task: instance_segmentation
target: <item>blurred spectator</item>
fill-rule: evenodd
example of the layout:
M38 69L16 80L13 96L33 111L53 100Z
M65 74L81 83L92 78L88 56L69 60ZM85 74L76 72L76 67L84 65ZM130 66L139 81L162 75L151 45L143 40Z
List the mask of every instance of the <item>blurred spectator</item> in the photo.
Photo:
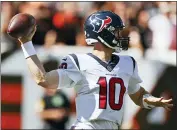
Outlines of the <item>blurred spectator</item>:
M114 3L116 4L114 12L120 16L124 23L126 23L127 22L126 11L125 12L126 8L126 3L124 2L118 2Z
M152 40L152 31L149 29L148 24L149 16L148 12L144 10L140 10L139 13L137 21L137 28L139 29L140 39L143 51L143 54L150 46L151 48Z
M170 45L172 41L172 29L173 27L169 17L170 15L170 8L167 2L159 2L157 3L159 8L160 13L156 15L151 18L150 19L148 23L149 25L149 27L152 31L153 36L152 43L152 47L158 51L156 52L160 52L163 53L163 51L167 49Z
M77 13L77 3L75 2L58 2L56 5L56 11L53 16L52 19L53 24L57 33L57 43L61 43L61 42L66 44L67 45L76 45L76 40L77 30L79 29L80 17Z
M47 32L45 36L44 42L44 46L45 48L49 48L56 43L57 34L56 33L54 30L51 30Z
M131 28L130 29L129 36L131 39L130 43L130 47L135 48L139 48L142 52L142 47L141 43L140 39L141 41L139 32L138 28L134 27L133 27Z
M44 95L41 99L41 101L37 104L38 108L38 112L40 117L44 122L45 123L44 128L45 129L55 130L64 129L67 127L65 126L69 118L69 114L70 104L68 99L65 94L61 91L57 91L54 89L45 89L45 93Z

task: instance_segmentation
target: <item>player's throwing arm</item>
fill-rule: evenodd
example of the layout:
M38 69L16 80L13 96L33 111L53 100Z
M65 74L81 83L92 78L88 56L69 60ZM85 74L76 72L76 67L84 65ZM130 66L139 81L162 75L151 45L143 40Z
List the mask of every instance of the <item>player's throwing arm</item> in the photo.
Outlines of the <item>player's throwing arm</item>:
M27 62L27 64L32 75L37 84L45 88L49 88L48 87L55 89L58 87L59 80L59 76L57 71L55 70L52 71L47 73L46 72L43 66L38 58L35 50L33 46L32 41L33 35L35 34L37 27L36 29L36 25L35 18L34 17L28 14L16 14L12 19L9 24L7 33L14 38L18 39L18 40L21 44L22 49Z

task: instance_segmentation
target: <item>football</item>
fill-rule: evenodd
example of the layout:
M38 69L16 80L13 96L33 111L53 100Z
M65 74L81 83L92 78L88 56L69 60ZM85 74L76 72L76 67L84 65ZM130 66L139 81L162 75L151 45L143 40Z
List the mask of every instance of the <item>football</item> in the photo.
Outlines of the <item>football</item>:
M31 32L32 32L36 24L36 20L35 19L32 15L24 13L20 13L16 15L10 20L10 22L8 26L7 32L11 37L16 38L17 38L17 39L27 35Z

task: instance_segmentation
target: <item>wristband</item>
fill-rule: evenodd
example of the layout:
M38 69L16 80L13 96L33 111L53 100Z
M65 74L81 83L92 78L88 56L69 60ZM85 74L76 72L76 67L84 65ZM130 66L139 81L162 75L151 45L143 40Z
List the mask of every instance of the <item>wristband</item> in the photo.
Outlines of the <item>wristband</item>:
M28 41L30 42L27 42L21 45L25 58L27 58L33 55L36 55L36 52L34 47L32 43L32 41Z
M144 101L145 98L151 97L153 96L149 94L145 94L144 96L143 94L143 99L142 98L143 106L143 107L147 109L151 109L155 107L154 105L150 105Z

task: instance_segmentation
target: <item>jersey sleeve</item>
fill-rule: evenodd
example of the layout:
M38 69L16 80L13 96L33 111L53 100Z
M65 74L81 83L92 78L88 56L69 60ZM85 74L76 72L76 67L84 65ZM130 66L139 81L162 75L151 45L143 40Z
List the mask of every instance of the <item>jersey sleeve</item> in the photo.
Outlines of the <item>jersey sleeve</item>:
M81 73L73 57L69 55L65 57L61 60L61 63L58 70L57 69L59 76L59 82L58 89L61 88L70 88L75 86L81 79L82 78Z
M139 75L138 72L138 67L136 62L134 59L134 68L133 73L129 81L128 90L128 94L133 94L137 92L140 88L140 84L138 84L142 82L142 80Z

